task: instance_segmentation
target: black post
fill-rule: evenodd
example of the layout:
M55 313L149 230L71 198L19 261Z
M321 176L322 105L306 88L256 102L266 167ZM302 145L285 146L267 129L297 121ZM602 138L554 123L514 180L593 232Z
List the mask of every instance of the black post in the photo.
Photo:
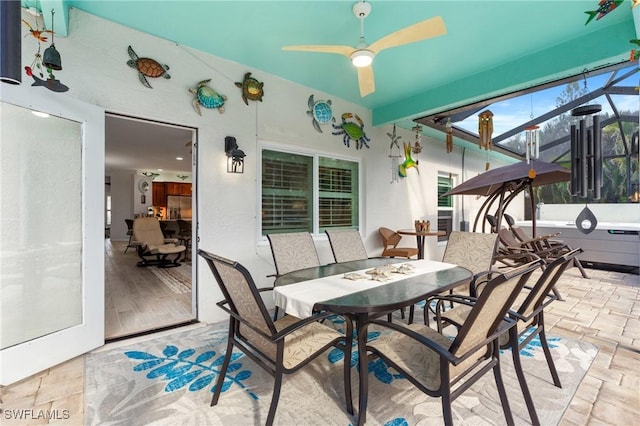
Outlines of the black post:
M22 39L20 31L21 19L21 5L19 0L2 0L0 3L0 81L10 84L21 84L21 54L22 48L21 43Z

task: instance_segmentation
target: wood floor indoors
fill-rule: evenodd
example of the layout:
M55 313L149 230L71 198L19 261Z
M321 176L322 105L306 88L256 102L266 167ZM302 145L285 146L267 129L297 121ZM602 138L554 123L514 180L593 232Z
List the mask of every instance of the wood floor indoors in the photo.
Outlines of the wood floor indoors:
M155 266L146 268L135 266L139 260L135 248L129 248L125 254L126 242L112 242L106 238L105 243L105 339L112 339L186 322L194 319L195 315L192 311L192 291L177 293L161 281L155 273L179 273L182 278L191 276L192 265L190 261L182 263L180 267L167 269L166 271L154 271Z
M560 422L561 426L588 425L626 425L637 424L640 416L640 277L636 275L589 269L590 280L583 278L577 268L569 268L557 286L565 300L552 303L546 312L545 319L549 329L548 333L591 342L599 346L599 352ZM67 410L68 418L54 421L64 425L80 425L84 423L84 355L74 359L17 383L1 389L2 406L5 410L16 409ZM3 425L26 423L7 419L3 416ZM127 340L106 345L126 344ZM47 419L33 423L47 423Z

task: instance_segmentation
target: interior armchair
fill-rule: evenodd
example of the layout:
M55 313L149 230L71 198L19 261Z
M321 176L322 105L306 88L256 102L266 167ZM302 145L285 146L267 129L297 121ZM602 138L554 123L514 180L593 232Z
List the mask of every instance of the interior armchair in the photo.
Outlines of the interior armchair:
M239 349L275 378L272 400L265 424L272 425L274 420L282 383L283 375L296 372L334 345L345 353L343 371L345 404L348 413L353 415L350 375L350 365L353 329L351 321L345 321L346 327L344 335L318 321L335 314L329 313L320 313L302 320L288 315L273 322L259 293L272 288L258 289L248 270L238 263L199 249L197 253L206 260L225 298L216 304L230 315L228 342L224 360L211 402L211 406L217 405L234 346ZM248 400L248 409L256 409ZM262 423L257 416L261 414L256 412L256 423ZM328 386L319 382L318 386Z
M133 239L140 243L137 247L137 253L141 260L136 264L141 267L156 266L165 268L180 266L180 258L187 248L183 245L179 245L177 239L172 239L164 238L158 219L151 217L141 217L135 219L133 225Z

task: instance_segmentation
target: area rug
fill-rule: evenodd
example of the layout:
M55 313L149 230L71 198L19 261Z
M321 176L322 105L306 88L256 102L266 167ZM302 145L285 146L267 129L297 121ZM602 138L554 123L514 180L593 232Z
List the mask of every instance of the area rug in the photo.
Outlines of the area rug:
M86 359L85 400L85 425L261 425L265 423L273 388L273 378L240 352L234 354L218 405L209 407L210 401L226 347L227 332L225 324L206 326L137 343L130 346L90 353ZM328 351L297 373L284 378L275 421L276 425L351 425L357 420L345 412L342 379L343 353L337 349ZM521 351L526 375L542 425L557 425L599 349L595 345L550 335L548 339L562 383L562 390L553 385L539 340L535 340ZM428 397L420 392L404 378L377 359L369 362L369 406L367 412L367 425L437 425L443 423L440 399ZM453 403L453 416L455 425L501 425L506 424L493 377L490 372ZM512 364L511 353L505 352L501 358L503 374L515 423L521 425L531 424ZM357 370L352 368L354 405L357 409ZM351 361L353 366L357 361L357 351ZM369 339L376 339L375 333L370 333Z
M185 294L191 292L191 268L183 265L177 267L167 268L151 267L147 269L152 273L166 286L175 294Z

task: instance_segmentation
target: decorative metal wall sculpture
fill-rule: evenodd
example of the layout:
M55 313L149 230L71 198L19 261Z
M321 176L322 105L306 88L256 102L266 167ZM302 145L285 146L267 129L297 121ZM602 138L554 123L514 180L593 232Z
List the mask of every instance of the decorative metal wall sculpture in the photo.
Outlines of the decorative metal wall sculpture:
M127 65L137 70L140 82L147 88L152 88L147 79L147 77L154 78L162 77L169 80L171 78L167 71L169 70L169 66L161 64L156 60L145 57L140 59L131 46L128 46L128 53L131 59L127 61Z
M189 88L189 92L195 95L195 97L192 103L194 109L200 116L201 114L200 106L210 109L216 108L221 114L225 112L224 105L227 97L218 93L207 84L212 80L210 79L200 81L195 88Z
M251 77L252 73L248 71L244 76L244 77L242 82L236 82L234 84L242 90L242 98L245 104L248 105L248 100L258 101L262 102L262 99L264 95L263 82L259 82L256 78Z
M364 123L360 117L356 114L350 113L343 113L341 117L343 121L338 125L332 124L333 128L339 130L331 133L334 135L343 135L343 142L345 146L350 147L350 141L352 140L356 142L356 149L361 149L363 145L367 148L370 148L367 142L371 141L366 135L364 129ZM356 122L346 120L355 118Z
M418 163L414 161L411 155L412 151L411 144L403 143L404 148L405 158L404 162L399 165L398 169L400 177L407 177L407 169L412 168L416 168L419 174Z
M400 149L398 141L402 138L396 135L396 125L394 124L392 133L386 133L391 139L389 157L391 160L391 183L398 183L399 179L399 160L401 157Z
M307 115L311 117L313 126L318 132L322 133L321 125L325 125L336 121L333 116L331 104L331 100L323 100L315 101L313 96L315 95L311 94L308 100L308 106Z
M624 0L600 0L599 5L597 9L592 11L584 11L585 14L589 15L588 19L585 24L586 25L588 24L597 16L596 20L599 20L618 7Z

